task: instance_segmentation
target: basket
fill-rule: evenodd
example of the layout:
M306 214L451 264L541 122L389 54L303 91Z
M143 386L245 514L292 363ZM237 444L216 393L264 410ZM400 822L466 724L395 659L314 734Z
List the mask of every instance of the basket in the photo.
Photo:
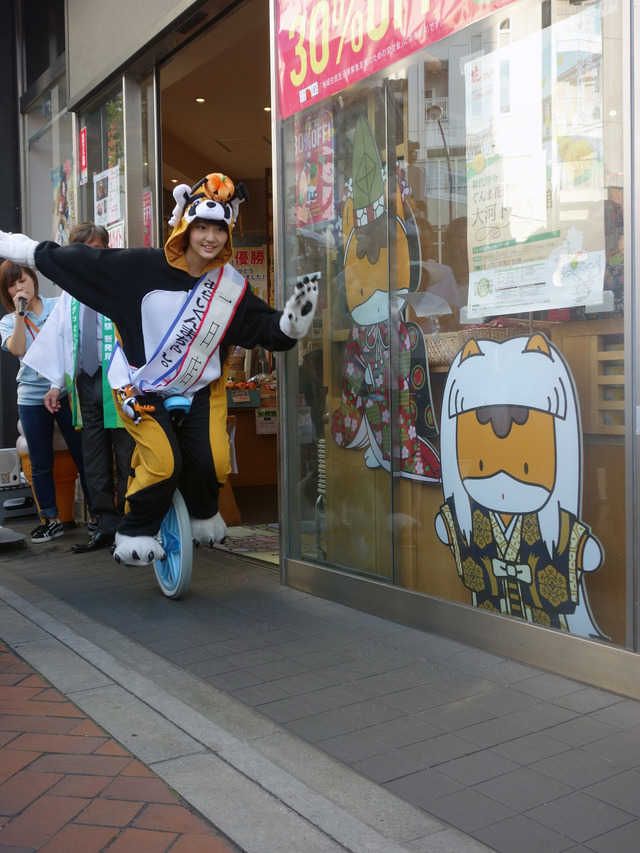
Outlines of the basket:
M537 332L545 333L549 338L550 331L554 324L547 321L533 321L530 325L529 321L524 320L522 321L511 321L509 326L504 326L498 327L485 324L460 330L459 334L462 343L472 339L502 341L510 338Z
M459 332L452 332L448 333L440 333L425 336L427 345L428 363L434 366L451 364L456 355L463 343Z
M451 364L456 355L466 342L472 339L483 340L501 341L533 332L541 332L550 338L550 331L554 324L547 321L535 321L531 324L527 321L512 321L509 326L492 326L488 324L479 325L454 332L431 335L426 335L428 359L429 364L434 366Z

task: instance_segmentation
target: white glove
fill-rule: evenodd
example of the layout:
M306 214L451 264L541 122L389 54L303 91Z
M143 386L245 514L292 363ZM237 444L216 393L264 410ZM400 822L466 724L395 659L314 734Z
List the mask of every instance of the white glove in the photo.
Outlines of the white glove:
M0 257L4 258L24 267L35 268L35 249L38 243L25 235L0 231Z
M302 339L307 333L312 323L318 298L318 288L317 284L320 274L316 273L310 276L302 276L297 279L295 293L287 300L279 325L283 333L289 337L298 340Z

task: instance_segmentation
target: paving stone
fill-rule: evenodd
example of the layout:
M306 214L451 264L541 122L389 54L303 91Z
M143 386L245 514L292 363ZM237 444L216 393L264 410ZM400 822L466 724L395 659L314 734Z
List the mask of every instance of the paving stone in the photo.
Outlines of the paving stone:
M534 808L528 811L528 816L547 827L566 836L576 842L587 842L612 830L636 821L629 813L601 801L582 792L578 791Z

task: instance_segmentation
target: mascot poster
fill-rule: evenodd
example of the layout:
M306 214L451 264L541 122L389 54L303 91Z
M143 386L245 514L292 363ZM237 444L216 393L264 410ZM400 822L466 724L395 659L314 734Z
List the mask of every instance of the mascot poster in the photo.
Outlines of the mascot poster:
M577 397L570 372L559 350L540 333L500 341L469 340L454 359L445 385L441 421L441 455L444 501L435 522L438 538L450 548L460 580L469 591L474 606L587 637L605 638L592 617L583 575L600 569L605 558L600 543L581 519L582 438Z
M419 251L415 225L406 197L409 190L400 171L396 176L397 204L397 297L400 302L399 330L399 412L392 414L390 407L391 385L390 361L391 333L389 321L390 300L389 281L388 213L385 201L385 177L373 133L367 120L360 116L355 127L351 178L345 185L341 216L343 247L343 294L352 323L344 355L341 406L332 414L332 439L341 448L361 451L366 467L391 470L392 446L392 420L399 425L399 472L402 476L426 482L439 482L440 466L437 451L429 440L437 434L433 411L424 337L418 325L404 320L402 315L403 297L417 288L421 265L411 262Z

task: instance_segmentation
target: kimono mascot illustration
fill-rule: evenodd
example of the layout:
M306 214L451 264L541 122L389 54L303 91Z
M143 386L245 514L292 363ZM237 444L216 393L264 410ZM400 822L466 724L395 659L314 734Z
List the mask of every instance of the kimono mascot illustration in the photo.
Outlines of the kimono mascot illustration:
M362 450L366 467L391 469L391 410L390 347L387 212L384 195L384 174L373 134L367 120L359 118L356 126L353 154L352 193L349 188L343 203L341 222L344 245L344 294L353 323L344 355L341 406L332 415L332 438L341 448ZM405 197L409 190L400 174L398 183L397 250L400 310L399 327L399 438L401 450L398 470L402 476L426 482L440 482L440 465L438 454L428 439L438 434L433 413L424 337L418 325L402 319L402 295L417 288L420 274L419 249L414 221Z
M233 345L251 349L258 345L272 351L288 351L309 332L319 295L315 282L298 282L283 311L273 309L251 291L247 281L229 263L234 254L231 235L241 204L247 197L246 189L220 173L210 173L193 187L182 184L174 189L175 206L169 225L174 227L163 248L94 249L80 243L61 246L49 241L39 243L22 234L0 233L0 255L40 271L77 299L113 321L117 335L108 370L108 380L120 403L123 423L135 442L125 512L116 534L114 559L128 565L148 565L165 555L157 535L176 488L180 488L189 512L194 542L212 545L223 540L227 527L218 509L219 493L231 469L227 429L226 362ZM173 421L163 401L176 395L191 398L190 410L179 423Z
M571 374L560 352L540 333L500 341L469 340L453 360L444 391L441 422L441 449L444 502L435 520L438 538L451 548L460 580L471 593L474 606L584 636L605 638L593 620L584 583L584 573L598 570L604 557L600 543L581 519L582 439L578 403Z

